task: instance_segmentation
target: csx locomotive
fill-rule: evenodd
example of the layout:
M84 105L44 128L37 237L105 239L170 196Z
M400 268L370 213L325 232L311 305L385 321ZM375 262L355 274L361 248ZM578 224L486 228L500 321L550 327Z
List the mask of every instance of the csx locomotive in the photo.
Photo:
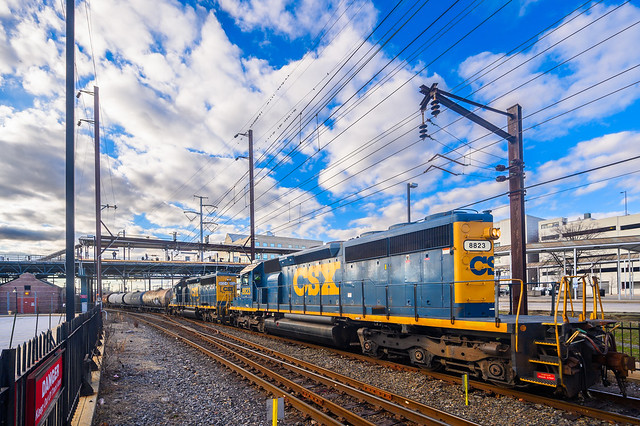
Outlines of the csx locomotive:
M635 366L635 359L616 351L613 336L604 329L610 321L578 317L499 315L496 311L497 293L493 272L493 240L499 236L490 214L464 211L454 211L430 216L421 221L393 226L386 231L367 233L345 242L335 242L263 262L251 264L242 271L238 283L210 278L209 288L196 282L181 282L174 289L169 311L209 320L217 320L242 327L345 347L359 345L363 353L373 356L403 356L416 365L468 374L508 386L535 384L550 387L571 397L603 378L608 369L613 370L624 393L624 379ZM214 298L204 301L203 291Z

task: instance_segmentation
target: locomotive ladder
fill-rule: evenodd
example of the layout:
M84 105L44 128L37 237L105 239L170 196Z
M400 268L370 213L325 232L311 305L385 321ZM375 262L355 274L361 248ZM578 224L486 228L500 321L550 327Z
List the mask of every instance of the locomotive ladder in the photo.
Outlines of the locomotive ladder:
M563 276L560 283L554 314L554 323L542 323L549 328L543 340L535 340L538 357L528 359L534 368L532 377L519 378L522 381L552 387L564 386L562 373L563 369L562 358L567 354L562 354L562 348L559 329L565 324L569 322L569 318L567 314L567 300L570 301L572 317L574 313L574 308L569 286L571 278L580 278L583 284L582 305L582 311L579 316L580 321L586 321L586 281L585 276ZM603 320L604 316L597 278L593 277L591 285L594 297L594 308L589 318L596 319L598 314L598 300L600 305L600 314ZM560 299L563 298L562 323L558 322ZM569 340L570 341L576 336L572 336ZM548 331L553 333L550 337Z

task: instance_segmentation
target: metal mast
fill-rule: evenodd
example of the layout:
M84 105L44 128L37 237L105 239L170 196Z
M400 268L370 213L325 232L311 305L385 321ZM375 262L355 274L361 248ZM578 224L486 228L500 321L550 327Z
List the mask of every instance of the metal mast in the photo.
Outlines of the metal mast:
M517 104L509 108L506 112L489 107L444 91L437 88L437 82L430 87L421 85L420 92L425 96L420 106L423 113L430 102L432 113L435 117L439 112L440 104L481 126L508 141L509 167L501 166L496 167L497 171L509 170L509 177L498 176L497 181L509 180L509 190L511 226L511 278L521 280L525 285L519 314L528 315L528 308L526 288L526 240L524 193L524 173L522 127L522 111L521 106ZM507 116L507 132L451 100L450 98L496 113ZM513 285L511 293L513 310L517 310L520 300L520 285ZM422 124L420 133L426 137L426 125Z
M66 7L66 103L66 132L65 191L66 221L65 279L66 287L66 321L72 321L75 316L75 251L74 247L75 233L75 208L74 153L75 120L74 115L74 47L75 43L74 24L75 0L66 0Z
M95 247L96 279L96 288L98 299L101 304L102 296L101 263L102 246L101 248L101 191L100 160L100 133L99 110L99 88L95 85L93 89L94 103L94 140L95 164L94 168L95 174L95 204L96 224ZM90 301L92 300L90 295Z

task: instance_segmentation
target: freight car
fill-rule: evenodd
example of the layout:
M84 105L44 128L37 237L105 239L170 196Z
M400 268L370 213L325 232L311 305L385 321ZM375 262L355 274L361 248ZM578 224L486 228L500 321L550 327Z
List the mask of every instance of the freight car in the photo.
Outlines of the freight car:
M174 291L170 288L168 289L160 289L152 291L145 291L110 293L102 296L103 305L109 307L116 307L141 311L166 311L168 305Z
M626 376L635 366L634 359L616 351L613 336L604 329L608 321L578 317L499 315L496 308L499 294L494 276L493 240L499 237L490 214L464 211L454 211L430 216L419 222L393 226L386 231L370 233L345 242L337 242L248 266L241 273L241 279L229 311L229 320L237 326L343 346L359 344L363 353L373 356L403 356L420 366L468 374L507 386L536 384L548 387L572 397L597 382L608 369L613 370L623 391Z

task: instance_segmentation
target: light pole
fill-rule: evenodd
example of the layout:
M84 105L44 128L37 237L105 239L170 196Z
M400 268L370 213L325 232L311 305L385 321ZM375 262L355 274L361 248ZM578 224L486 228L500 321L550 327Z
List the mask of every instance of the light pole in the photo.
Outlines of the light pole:
M621 194L624 194L624 206L625 210L624 214L625 216L628 215L627 204L627 191L622 191Z
M410 190L413 188L417 188L419 184L415 183L407 183L407 223L411 223L410 201Z
M240 135L248 137L249 147L249 179L250 201L250 246L251 262L255 261L255 226L254 203L254 187L253 164L253 132L250 128L246 133L238 133L233 137L236 138Z

